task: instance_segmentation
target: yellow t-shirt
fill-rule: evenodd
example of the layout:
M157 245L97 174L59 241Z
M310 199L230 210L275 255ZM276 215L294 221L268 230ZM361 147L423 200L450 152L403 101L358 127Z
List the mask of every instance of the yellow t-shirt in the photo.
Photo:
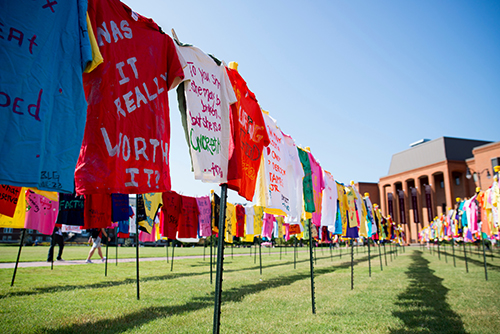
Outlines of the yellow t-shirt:
M0 214L0 227L5 228L24 228L25 224L26 206L26 195L25 195L27 188L22 187L18 200L14 215L13 217L6 216Z

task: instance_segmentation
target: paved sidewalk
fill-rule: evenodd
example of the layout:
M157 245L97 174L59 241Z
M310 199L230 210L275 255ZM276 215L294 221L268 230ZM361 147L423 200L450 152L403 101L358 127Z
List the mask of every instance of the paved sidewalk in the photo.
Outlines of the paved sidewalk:
M76 260L54 261L54 266L75 265L105 265L100 259L94 259L92 264L85 263L85 260ZM18 268L39 267L51 267L51 262L38 261L36 262L19 262ZM203 255L194 255L192 256L174 256L174 261L184 259L196 259L203 258ZM152 261L166 261L166 257L152 257L148 258L139 258L139 262ZM7 269L15 267L15 261L10 263L0 263L0 269ZM118 263L135 262L136 258L119 258ZM108 259L108 264L115 264L117 260L113 259ZM233 256L250 256L246 253L244 254L234 254ZM226 252L225 253L225 260L232 256ZM209 255L206 255L206 260L208 264L210 258ZM216 259L216 255L214 255L214 259ZM172 259L169 257L169 261Z

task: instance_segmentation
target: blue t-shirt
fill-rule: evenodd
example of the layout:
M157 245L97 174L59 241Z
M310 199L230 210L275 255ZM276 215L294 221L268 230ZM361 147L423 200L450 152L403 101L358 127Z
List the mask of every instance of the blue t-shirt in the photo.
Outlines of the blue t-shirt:
M0 90L0 184L35 187L45 190L72 193L74 188L74 172L82 141L86 117L86 105L82 81L83 70L92 57L86 22L87 0L69 1L48 1L18 0L14 1L2 1L0 8Z

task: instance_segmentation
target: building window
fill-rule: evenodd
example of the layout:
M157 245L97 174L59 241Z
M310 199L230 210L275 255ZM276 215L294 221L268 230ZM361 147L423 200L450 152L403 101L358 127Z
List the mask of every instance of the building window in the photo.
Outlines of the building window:
M500 164L500 157L495 157L497 158L492 158L491 161L492 165L492 169L494 172L494 167L497 166L499 166Z
M3 235L5 236L2 236L2 240L7 240L7 236Z
M460 185L460 177L456 177L455 179L455 183L456 185Z
M444 181L442 181L444 180L440 181L440 187L443 188L444 188Z
M13 228L4 228L4 233L13 233Z
M37 236L36 239L37 240L40 242L43 242L43 237L41 236Z
M7 239L8 240L12 240L12 236L8 236Z
M32 229L28 229L28 234L32 234L34 230Z

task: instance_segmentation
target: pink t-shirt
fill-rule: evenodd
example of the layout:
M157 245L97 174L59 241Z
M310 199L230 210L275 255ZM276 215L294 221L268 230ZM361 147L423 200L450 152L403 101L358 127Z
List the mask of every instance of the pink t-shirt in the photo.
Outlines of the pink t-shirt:
M264 237L271 238L274 225L274 223L276 220L274 216L274 215L266 213L265 212L264 217L262 231L262 237Z
M314 225L319 227L321 224L321 212L322 196L322 192L325 187L325 182L324 182L322 169L318 162L316 161L311 153L308 153L311 167L313 189L313 193L315 206L315 212L312 213L312 221Z
M199 234L201 237L208 236L212 236L211 223L211 202L209 196L206 196L197 198L196 199L198 206L199 214L198 218L199 224Z
M47 235L51 235L53 231L56 222L59 209L59 202L50 200L43 196L35 193L30 190L28 190L26 198L26 205L25 228L38 230L38 232Z

